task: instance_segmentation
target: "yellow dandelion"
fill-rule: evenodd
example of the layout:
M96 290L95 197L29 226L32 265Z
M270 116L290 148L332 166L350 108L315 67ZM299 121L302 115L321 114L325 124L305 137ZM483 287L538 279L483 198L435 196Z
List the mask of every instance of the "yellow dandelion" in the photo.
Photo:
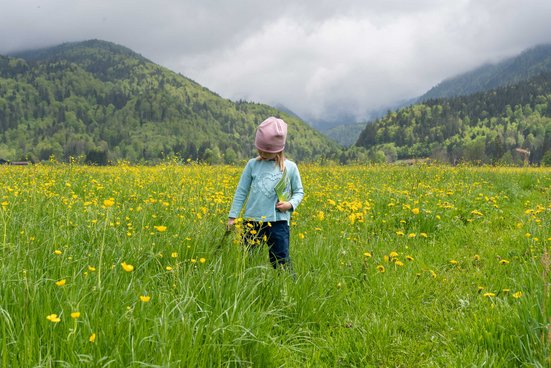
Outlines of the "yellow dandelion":
M406 260L410 261L414 261L414 257L410 256L412 255L407 255L406 258Z
M168 271L172 271L173 269L174 268L170 266L166 266L165 270L166 269Z
M367 258L373 257L371 256L373 255L369 252L364 252L364 256Z
M385 267L382 265L378 265L376 268L378 272L383 273L385 272Z
M62 251L60 250L54 250L54 254L57 255L61 255L62 253Z
M516 299L518 299L522 297L523 295L524 294L520 291L518 291L513 294L511 295Z
M299 239L304 239L305 237L304 233L299 233L298 236Z
M162 225L158 226L154 226L155 229L159 232L165 232L167 229L167 227Z
M196 263L197 261L197 260L192 258L190 261L192 262L190 263Z
M77 311L75 312L73 312L70 314L71 318L76 319L80 317L81 313Z
M146 303L150 301L151 297L150 296L146 296L142 295L138 298L143 302Z
M398 253L395 251L391 251L393 252L390 252L389 256L392 258L398 257Z
M125 263L127 262L122 262L121 265L124 271L129 272L135 271L134 270L134 266L130 264Z
M485 297L489 297L487 298L495 297L496 295L496 294L491 292L487 292L482 295Z
M91 272L95 272L96 270L97 269L93 266L89 265L88 268L89 271Z
M58 316L57 314L51 314L46 317L46 319L47 319L53 323L59 323L61 320Z
M108 208L109 207L113 206L115 203L114 199L112 198L110 198L103 201L104 206Z
M318 221L323 221L325 217L324 212L322 211L318 211L317 216L316 216Z
M503 288L505 289L502 289L502 291L504 294L508 294L510 291L511 290L507 288Z
M178 253L176 252L172 252L171 255L172 258L177 258L178 257Z
M400 236L404 236L406 234L404 232L400 231L396 231L396 235L402 237Z
M61 279L63 280L56 281L55 284L60 287L66 285L66 279Z
M436 278L437 276L436 271L435 273L432 269L431 271L430 269L431 277Z
M481 257L479 256L481 255L476 254L475 256L474 254L473 260L475 261L479 261Z
M498 262L502 265L506 265L510 263L511 262L505 259L502 259Z
M414 233L410 233L409 235L408 233L408 238L411 238L409 239L414 238L416 237L416 234Z
M206 261L206 259L204 258L200 258L199 261L200 263L204 264Z
M428 238L428 234L423 232L419 234L420 236L420 237L424 238Z
M420 213L420 209L418 208L414 208L410 211L414 214L417 215Z
M448 262L453 265L457 265L458 263L458 261L453 259Z
M395 263L395 265L400 267L404 266L404 263L399 260L396 260Z
M94 343L96 339L96 333L92 333L89 338L89 342L92 343Z

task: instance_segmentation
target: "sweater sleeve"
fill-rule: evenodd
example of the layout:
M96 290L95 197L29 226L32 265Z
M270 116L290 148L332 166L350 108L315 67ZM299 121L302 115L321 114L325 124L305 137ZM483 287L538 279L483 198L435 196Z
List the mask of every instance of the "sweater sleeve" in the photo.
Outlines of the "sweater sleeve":
M290 178L291 189L292 195L289 201L293 207L292 210L294 211L298 206L301 202L304 196L304 192L302 183L299 171L297 166L293 164L292 174Z
M239 217L241 211L246 200L248 196L252 180L252 172L251 161L249 161L245 167L239 181L233 200L229 214L229 218L235 218Z

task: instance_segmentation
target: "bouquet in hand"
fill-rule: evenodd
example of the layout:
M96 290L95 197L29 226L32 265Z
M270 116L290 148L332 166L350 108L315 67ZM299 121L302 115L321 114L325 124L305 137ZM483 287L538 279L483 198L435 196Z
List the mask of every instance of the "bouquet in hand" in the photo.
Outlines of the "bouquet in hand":
M279 202L289 201L290 197L290 193L287 189L288 186L287 173L285 168L282 178L279 181L274 188L274 190L277 196Z

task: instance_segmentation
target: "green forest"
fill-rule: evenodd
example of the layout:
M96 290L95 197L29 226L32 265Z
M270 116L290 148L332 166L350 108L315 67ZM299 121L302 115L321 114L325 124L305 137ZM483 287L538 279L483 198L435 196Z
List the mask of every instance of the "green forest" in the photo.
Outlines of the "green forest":
M60 161L79 160L87 163L104 164L121 160L152 163L174 157L215 163L233 163L254 155L254 134L257 125L269 116L281 116L289 125L289 135L286 151L294 159L311 161L338 158L341 150L339 146L297 118L281 112L269 106L241 101L233 102L223 98L185 77L155 64L126 48L104 41L92 40L79 43L64 44L54 48L24 53L12 57L0 56L0 159L43 161L53 158Z
M422 158L429 157L442 162L456 163L463 162L474 162L486 164L522 164L527 157L530 164L542 164L551 165L551 73L545 73L526 81L489 91L458 97L443 99L433 99L392 112L368 125L361 134L356 145L367 148L371 157L383 157L387 160ZM519 153L520 150L527 151L529 155Z

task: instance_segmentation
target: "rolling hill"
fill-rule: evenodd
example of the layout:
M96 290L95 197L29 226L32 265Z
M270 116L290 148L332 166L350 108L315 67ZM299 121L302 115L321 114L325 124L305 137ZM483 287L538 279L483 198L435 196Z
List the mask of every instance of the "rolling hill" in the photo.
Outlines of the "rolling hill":
M298 118L266 105L242 101L235 102L223 98L192 80L158 65L125 47L101 40L90 40L39 50L31 50L7 56L0 56L0 158L15 160L25 159L46 160L53 156L60 161L78 158L93 163L103 164L109 161L126 160L132 162L157 162L168 157L206 161L212 163L233 163L250 157L255 152L253 144L256 126L268 116L279 116L289 124L289 134L286 152L296 160L311 161L338 157L342 148Z

